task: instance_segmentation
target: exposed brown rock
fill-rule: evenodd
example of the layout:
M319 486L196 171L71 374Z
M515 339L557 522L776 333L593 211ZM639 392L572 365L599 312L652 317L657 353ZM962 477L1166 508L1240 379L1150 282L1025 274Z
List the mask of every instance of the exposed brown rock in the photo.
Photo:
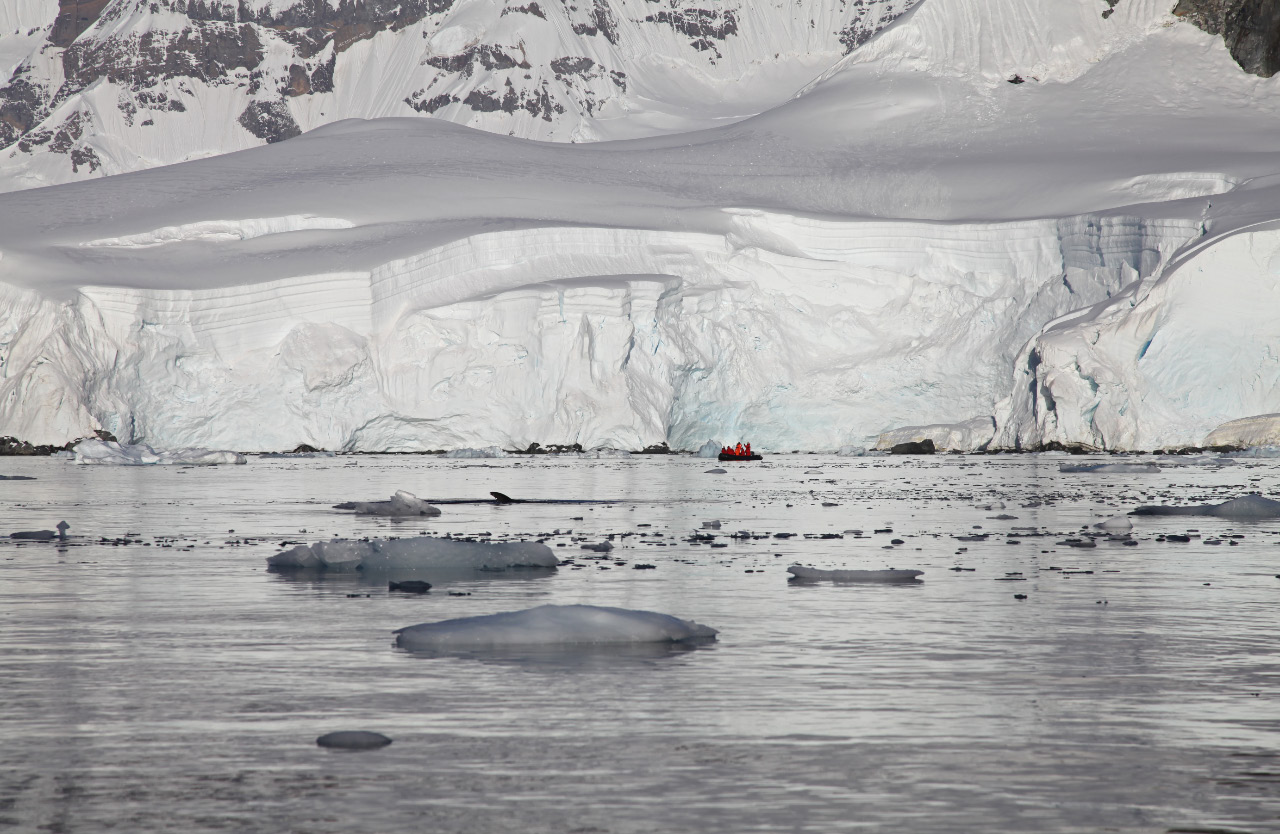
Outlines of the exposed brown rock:
M1280 70L1280 0L1179 0L1172 12L1210 34L1221 35L1231 55L1244 71L1263 77L1270 77Z

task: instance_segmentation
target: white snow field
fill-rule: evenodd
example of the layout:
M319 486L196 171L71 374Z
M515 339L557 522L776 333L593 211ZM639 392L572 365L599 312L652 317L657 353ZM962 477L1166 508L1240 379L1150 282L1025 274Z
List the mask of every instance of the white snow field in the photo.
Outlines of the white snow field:
M268 567L280 570L303 569L340 571L362 570L368 573L392 570L498 571L514 568L554 568L560 563L549 547L536 542L483 542L424 536L410 538L361 540L337 539L296 546L267 558Z
M241 150L348 118L414 117L440 119L503 135L572 143L687 131L732 122L778 105L917 0L759 2L715 0L694 5L676 0L594 0L577 4L529 0L434 0L393 4L259 0L189 3L179 0L113 0L102 14L96 4L75 4L73 14L97 18L69 44L44 37L61 8L48 0L7 0L0 8L0 98L11 77L34 94L18 98L53 105L36 108L36 125L0 156L0 189L25 188L130 171ZM273 116L265 132L244 120L254 104ZM303 44L317 36L327 41L314 55Z
M635 449L661 442L694 451L710 437L748 438L761 451L866 447L885 431L994 415L994 449L1077 442L1108 450L1196 445L1223 422L1280 411L1280 325L1274 263L1280 262L1280 81L1244 74L1219 40L1170 15L1170 0L1121 0L1104 19L1102 0L924 0L787 102L751 118L698 132L591 144L546 144L419 117L340 121L265 147L81 183L6 194L0 204L0 435L57 444L104 429L129 442L264 451L295 448L402 451L560 444Z
M411 650L478 650L507 647L552 646L581 646L649 643L674 643L714 639L718 632L710 627L657 612L587 605L543 605L526 610L454 619L411 626L396 631L396 645Z
M146 444L131 445L93 439L86 439L73 446L74 463L82 465L123 465L128 466L151 465L197 465L244 464L248 461L244 455L231 451L187 447L157 450Z

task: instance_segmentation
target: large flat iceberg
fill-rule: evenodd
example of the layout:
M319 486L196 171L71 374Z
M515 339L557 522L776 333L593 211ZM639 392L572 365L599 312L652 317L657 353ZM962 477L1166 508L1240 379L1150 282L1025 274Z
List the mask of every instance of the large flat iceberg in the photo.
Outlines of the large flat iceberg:
M244 464L248 461L245 455L235 452L191 447L157 450L146 444L122 444L117 442L90 439L79 442L73 449L75 464L140 466L144 465L199 465Z
M422 536L401 539L371 540L334 539L309 545L300 545L266 558L269 568L280 570L310 569L315 570L375 572L397 570L493 571L514 568L554 568L560 563L550 548L537 542L480 542Z
M1243 520L1280 518L1280 501L1276 501L1257 494L1250 494L1242 497L1217 504L1194 506L1170 506L1156 505L1142 506L1131 512L1131 515L1148 516L1205 516Z
M645 643L677 643L714 639L718 632L708 626L656 612L586 605L544 605L526 610L448 620L411 626L397 631L397 646L413 650L468 650L510 647L615 645Z

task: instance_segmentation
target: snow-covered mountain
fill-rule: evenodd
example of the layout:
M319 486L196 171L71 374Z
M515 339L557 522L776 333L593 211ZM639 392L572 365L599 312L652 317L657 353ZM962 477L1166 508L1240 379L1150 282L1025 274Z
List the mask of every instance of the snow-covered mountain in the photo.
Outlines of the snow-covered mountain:
M995 444L1027 448L1058 441L1129 449L1197 444L1221 422L1280 410L1277 380L1280 237L1280 110L1275 80L1244 72L1222 38L1191 25L1164 0L923 0L788 101L749 119L694 132L584 144L536 142L422 117L332 123L280 143L159 168L0 197L0 434L56 443L103 428L126 440L257 450L309 445L371 450L563 443L696 448L709 438L749 438L758 449L834 449L896 427L996 417Z
M0 125L0 188L23 188L119 173L244 149L348 118L429 116L503 134L554 141L585 141L676 132L742 118L775 106L912 5L916 0L709 0L169 0L7 0L0 13Z

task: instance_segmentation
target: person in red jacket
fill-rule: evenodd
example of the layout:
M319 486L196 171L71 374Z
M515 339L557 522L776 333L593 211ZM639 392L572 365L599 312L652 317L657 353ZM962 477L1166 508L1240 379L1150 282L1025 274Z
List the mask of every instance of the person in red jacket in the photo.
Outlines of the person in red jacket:
M752 455L750 442L745 445L745 455L749 457Z
M734 452L735 456L742 456L743 452L743 447L740 441L736 446Z

